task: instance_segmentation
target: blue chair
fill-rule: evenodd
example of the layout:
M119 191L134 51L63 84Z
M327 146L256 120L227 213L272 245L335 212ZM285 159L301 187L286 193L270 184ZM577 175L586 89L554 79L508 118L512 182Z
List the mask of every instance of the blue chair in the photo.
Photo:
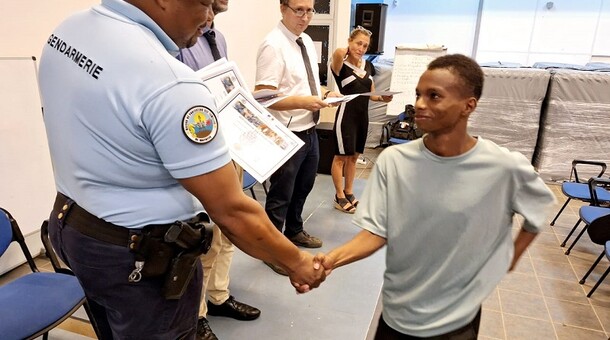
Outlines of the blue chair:
M610 214L599 217L594 220L588 228L587 231L589 235L592 242L596 244L603 245L608 241L610 241ZM580 284L584 284L587 278L592 272L598 264L602 259L606 253L603 250L599 256L590 268L579 282Z
M243 172L243 185L242 187L244 191L249 190L251 194L252 197L256 200L257 200L253 187L258 183L256 179L250 174L245 170ZM261 184L266 195L267 195L266 181L262 183Z
M69 274L67 269L61 273L55 272L40 272L37 267L28 249L23 236L15 219L4 209L0 208L0 256L4 254L11 243L15 242L19 245L32 272L1 286L0 286L0 337L5 340L18 339L33 339L42 335L44 340L48 339L48 332L64 321L82 306L86 306L86 300L84 292L75 276Z
M602 275L591 290L586 296L590 298L591 296L608 275L610 272L610 265L608 268ZM605 248L603 254L602 252L602 256L605 255L610 262L610 240L608 240L605 244ZM601 261L601 255L599 259L590 270L591 271L599 261L600 259Z
M572 233L582 221L585 225L574 241L566 251L565 254L569 255L572 249L590 225L603 216L610 215L610 208L600 206L601 201L600 201L597 189L600 189L600 185L610 185L610 179L596 178L595 177L588 180L588 189L590 193L590 205L580 207L579 212L579 219L570 233ZM605 192L607 190L601 189ZM570 235L568 235L567 240Z
M606 169L606 164L602 162L579 160L574 160L572 164L569 181L562 183L562 192L567 198L565 202L549 225L554 226L556 221L573 198L584 202L591 203L591 195L590 195L588 183L581 180L578 175L578 167L591 166L595 166L600 168L600 171L596 177L601 177L604 173ZM610 202L610 192L600 187L596 189L600 202ZM580 218L560 245L564 247L571 236L577 228L581 221Z

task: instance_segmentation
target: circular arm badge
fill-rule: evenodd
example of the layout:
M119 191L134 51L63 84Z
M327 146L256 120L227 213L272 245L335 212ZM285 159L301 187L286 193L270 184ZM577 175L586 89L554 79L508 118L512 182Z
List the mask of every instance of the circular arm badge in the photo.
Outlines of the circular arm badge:
M186 137L191 141L198 144L204 144L210 142L216 135L218 131L218 122L214 113L208 108L204 106L194 106L185 113L182 123L182 129Z

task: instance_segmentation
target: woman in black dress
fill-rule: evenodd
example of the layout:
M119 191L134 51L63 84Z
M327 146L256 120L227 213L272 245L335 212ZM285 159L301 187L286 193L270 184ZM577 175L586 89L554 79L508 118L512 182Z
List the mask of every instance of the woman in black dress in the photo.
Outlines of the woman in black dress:
M331 173L336 191L335 200L335 208L347 213L354 213L358 202L353 193L353 185L356 169L356 165L359 155L363 153L368 130L368 100L384 102L392 101L392 96L374 96L359 96L346 103L342 103L337 109L333 131L336 136L337 143L331 169ZM334 51L331 63L331 71L342 95L371 92L375 91L373 77L375 73L373 65L369 61L362 59L370 43L371 32L358 25L350 34L347 48L339 48Z

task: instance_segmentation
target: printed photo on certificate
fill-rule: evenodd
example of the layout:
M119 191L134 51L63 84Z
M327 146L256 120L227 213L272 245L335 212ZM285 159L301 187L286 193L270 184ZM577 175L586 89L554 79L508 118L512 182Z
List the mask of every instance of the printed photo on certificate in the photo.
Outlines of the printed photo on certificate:
M234 62L230 61L220 62L222 59L208 66L195 72L196 73L213 96L218 107L224 101L230 92L238 88L248 88L239 70Z
M237 88L229 94L225 101L218 106L218 117L220 128L227 142L232 159L239 164L259 182L263 182L291 157L305 143L296 136L276 119L261 105L254 99L250 93L242 88Z

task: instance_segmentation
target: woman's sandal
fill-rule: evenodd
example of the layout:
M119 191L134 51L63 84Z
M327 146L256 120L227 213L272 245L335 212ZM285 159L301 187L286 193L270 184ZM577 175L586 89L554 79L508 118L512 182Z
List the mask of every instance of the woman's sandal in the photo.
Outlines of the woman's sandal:
M344 193L346 197L349 201L354 207L358 207L357 206L359 202L353 193L352 194L348 194L344 192Z
M335 208L342 211L346 213L352 214L355 213L356 209L347 198L340 198L339 199L337 195L335 195Z

